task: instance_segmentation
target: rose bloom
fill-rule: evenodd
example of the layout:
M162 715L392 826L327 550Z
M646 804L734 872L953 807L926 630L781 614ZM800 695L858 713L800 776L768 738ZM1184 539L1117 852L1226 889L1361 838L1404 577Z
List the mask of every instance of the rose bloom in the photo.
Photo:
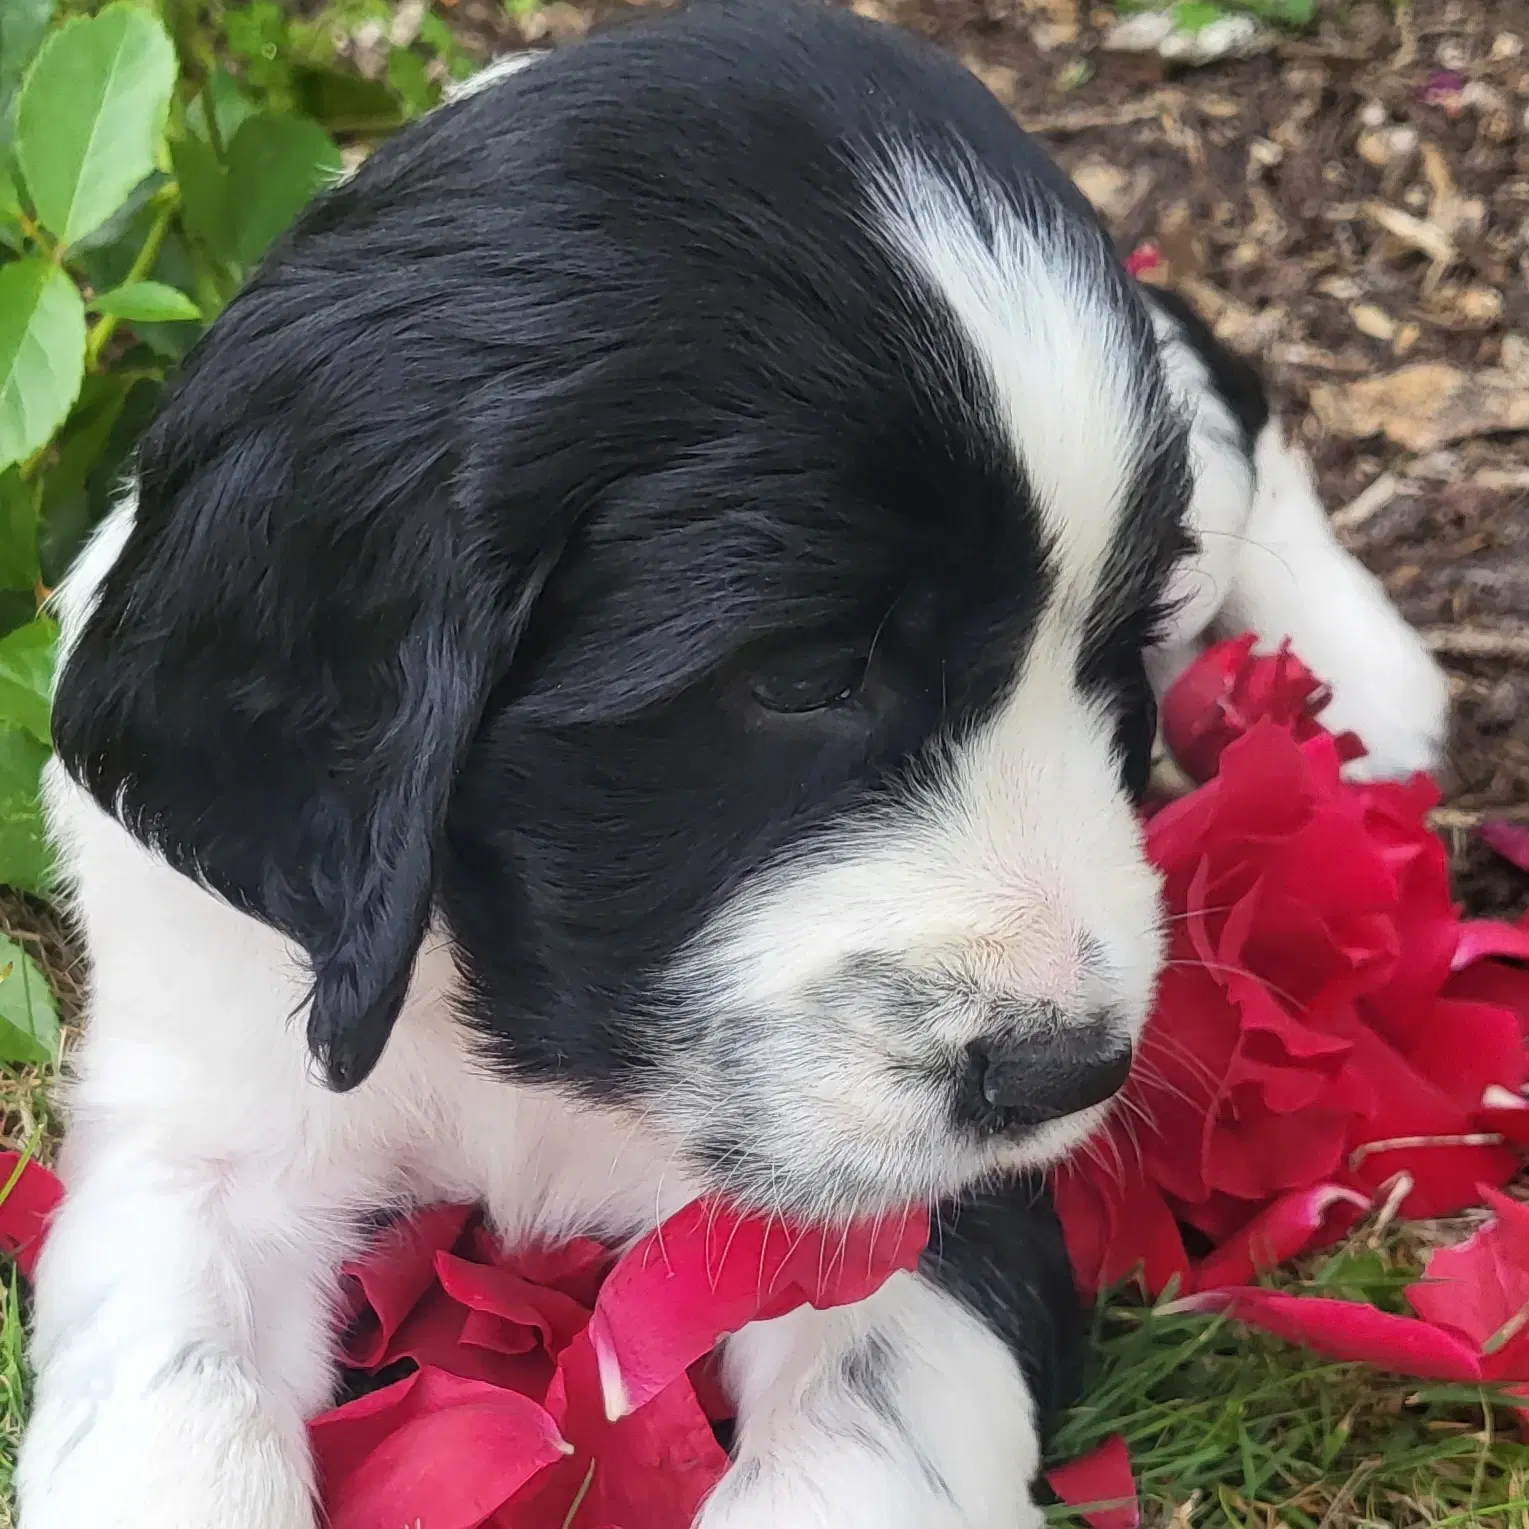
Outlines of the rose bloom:
M1502 1184L1515 1173L1519 1158L1497 1138L1504 1106L1513 1107L1529 1074L1516 993L1529 1011L1525 973L1491 964L1454 974L1462 926L1450 897L1446 853L1424 820L1439 795L1432 783L1353 785L1339 777L1350 748L1318 729L1265 719L1216 744L1217 776L1154 814L1147 827L1150 855L1164 877L1170 951L1154 1015L1140 1043L1138 1067L1106 1129L1057 1175L1058 1201L1080 1286L1089 1291L1137 1274L1150 1293L1245 1280L1323 1233L1343 1230L1379 1190L1405 1187L1398 1208L1413 1216L1443 1215L1479 1201L1478 1184Z

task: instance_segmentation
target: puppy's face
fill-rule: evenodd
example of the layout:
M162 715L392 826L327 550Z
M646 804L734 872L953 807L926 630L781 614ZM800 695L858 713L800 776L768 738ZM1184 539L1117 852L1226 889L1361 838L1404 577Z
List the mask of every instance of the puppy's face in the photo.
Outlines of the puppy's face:
M744 1199L809 1215L845 1215L948 1193L990 1172L1054 1160L1089 1132L1124 1079L1160 963L1157 889L1134 814L1148 771L1156 717L1141 661L1181 539L1183 452L1133 309L1086 236L1043 205L1028 228L997 199L972 206L934 166L909 157L865 192L875 219L853 259L885 262L879 301L864 306L859 375L817 376L805 333L799 370L752 399L743 440L621 493L573 539L540 601L516 675L471 755L455 800L444 910L462 945L491 1051L516 1076L554 1080L641 1111L709 1181ZM749 390L726 355L715 363L724 390Z
M969 75L906 39L837 11L719 7L559 53L404 134L316 208L205 341L143 449L140 518L84 627L58 693L59 750L71 770L161 852L306 948L315 974L308 1039L335 1086L355 1086L381 1053L432 909L451 931L485 1058L511 1076L640 1115L702 1179L760 1206L838 1217L947 1193L991 1171L1053 1158L1085 1134L1123 1077L1160 960L1156 888L1134 823L1154 730L1142 658L1181 539L1187 480L1182 424L1168 406L1150 325L1081 201Z

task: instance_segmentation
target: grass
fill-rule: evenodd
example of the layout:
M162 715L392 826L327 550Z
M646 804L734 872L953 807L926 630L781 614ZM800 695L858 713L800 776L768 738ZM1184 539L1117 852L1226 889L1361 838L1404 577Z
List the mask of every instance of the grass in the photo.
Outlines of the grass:
M1125 1436L1143 1495L1145 1523L1163 1529L1285 1529L1421 1529L1425 1526L1495 1525L1507 1529L1529 1524L1529 1446L1516 1439L1498 1398L1485 1388L1408 1383L1337 1363L1213 1318L1116 1305L1098 1313L1095 1370L1087 1397L1066 1422L1055 1447L1058 1459L1083 1451L1114 1432Z
M1142 1491L1146 1529L1441 1529L1480 1524L1486 1529L1529 1529L1529 1452L1499 1398L1485 1388L1418 1384L1339 1364L1211 1317L1155 1309L1116 1300L1096 1312L1088 1395L1067 1419L1053 1453L1067 1459L1117 1432L1126 1438ZM1397 1310L1401 1288L1418 1274L1425 1247L1441 1235L1436 1227L1393 1227L1361 1232L1342 1249L1283 1277L1321 1283L1325 1293L1365 1298ZM0 1529L14 1529L10 1482L30 1391L23 1347L23 1312L13 1271L0 1268ZM0 1069L0 1139L51 1161L60 1122L48 1096L52 1077L36 1069ZM57 918L35 904L0 899L0 927L32 950L56 988L66 1026L78 1014L80 994L73 954ZM1056 1509L1055 1524L1076 1525L1076 1517Z
M7 1260L0 1258L0 1529L13 1529L15 1520L12 1485L15 1462L30 1395L30 1375L24 1355L24 1315L17 1275ZM57 1142L57 1121L48 1095L52 1077L35 1068L16 1069L0 1067L0 1113L4 1120L4 1147L25 1151L30 1146L35 1154L50 1159Z
M13 1269L4 1287L4 1306L0 1313L0 1529L12 1529L14 1522L12 1480L21 1431L27 1411L30 1378L24 1355L24 1330L16 1276Z

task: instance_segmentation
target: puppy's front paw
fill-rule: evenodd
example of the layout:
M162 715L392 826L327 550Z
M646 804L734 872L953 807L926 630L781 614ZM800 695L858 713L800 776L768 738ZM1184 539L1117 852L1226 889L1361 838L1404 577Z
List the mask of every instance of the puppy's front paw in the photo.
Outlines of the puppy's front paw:
M252 1382L231 1361L190 1356L184 1364L149 1381L137 1395L95 1394L89 1386L72 1386L60 1376L44 1384L20 1454L16 1478L21 1529L312 1529L316 1521L309 1487L306 1448L300 1426L283 1429L269 1414Z
M1448 741L1451 702L1447 677L1422 639L1387 606L1382 614L1371 609L1353 622L1351 647L1329 653L1326 670L1317 670L1332 686L1333 698L1320 720L1334 732L1353 731L1364 743L1369 753L1346 768L1351 779L1403 779L1418 771L1435 771L1443 761Z

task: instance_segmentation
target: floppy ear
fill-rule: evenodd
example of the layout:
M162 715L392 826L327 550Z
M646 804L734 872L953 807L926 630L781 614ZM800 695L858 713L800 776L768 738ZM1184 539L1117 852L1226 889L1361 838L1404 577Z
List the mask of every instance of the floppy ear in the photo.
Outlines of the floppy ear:
M433 871L454 775L475 732L488 688L504 669L554 555L490 545L463 500L448 430L427 417L411 434L364 415L314 428L297 405L235 406L204 369L195 401L172 399L142 449L135 523L64 663L57 689L53 730L60 759L97 800L176 867L303 946L312 968L308 1042L334 1089L353 1088L375 1067L401 1005L432 907Z

